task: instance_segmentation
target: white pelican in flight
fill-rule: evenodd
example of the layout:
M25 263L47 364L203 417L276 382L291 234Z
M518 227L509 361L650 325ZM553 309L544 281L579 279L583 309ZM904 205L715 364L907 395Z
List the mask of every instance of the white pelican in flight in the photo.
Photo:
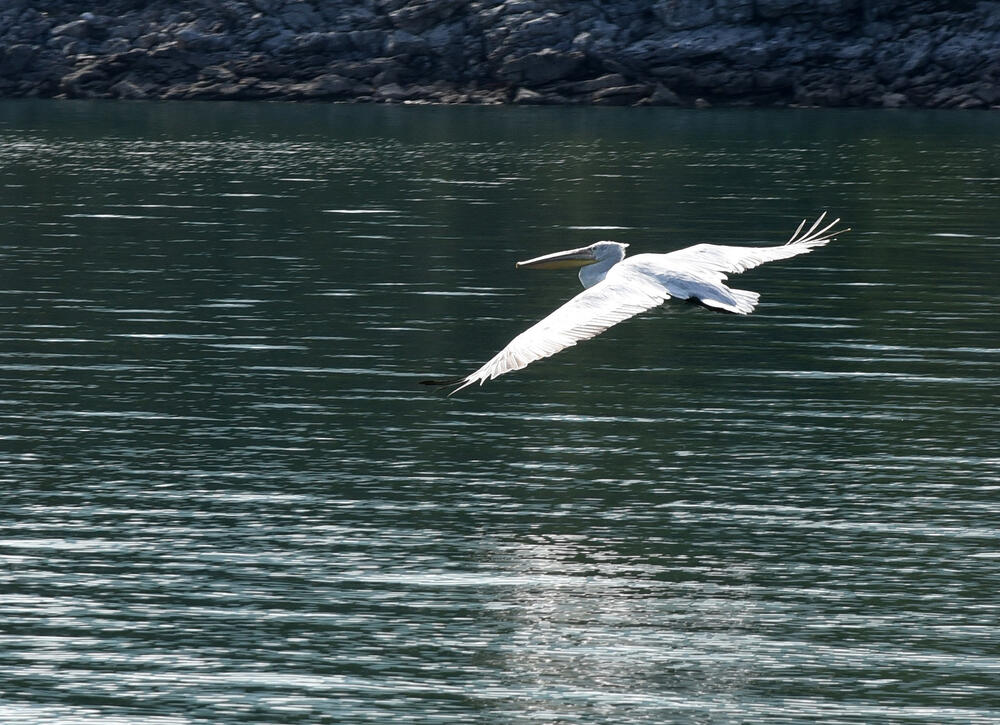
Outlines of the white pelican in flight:
M468 376L450 381L422 381L428 385L456 386L449 395L475 383L479 384L524 367L601 333L616 324L657 306L672 298L694 301L716 310L745 315L752 312L759 299L759 293L727 287L727 274L740 273L764 263L787 258L812 251L847 229L831 231L839 219L822 226L825 212L806 230L803 221L785 245L770 247L741 247L700 244L665 254L644 253L625 259L627 244L611 241L600 241L586 247L546 255L516 263L518 269L557 269L580 268L579 278L585 290L515 338L490 360Z

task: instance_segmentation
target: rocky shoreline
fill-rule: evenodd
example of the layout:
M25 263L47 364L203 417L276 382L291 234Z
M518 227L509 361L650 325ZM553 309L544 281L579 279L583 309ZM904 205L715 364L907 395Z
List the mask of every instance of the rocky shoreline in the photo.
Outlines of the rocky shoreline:
M702 106L716 105L1000 109L1000 2L911 0L188 0L184 2L111 0L90 7L73 0L0 0L0 97L327 101L399 103L564 104Z

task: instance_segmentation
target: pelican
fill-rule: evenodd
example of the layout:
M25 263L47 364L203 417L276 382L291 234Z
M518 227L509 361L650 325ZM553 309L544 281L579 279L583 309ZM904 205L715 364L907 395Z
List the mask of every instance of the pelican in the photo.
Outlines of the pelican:
M822 226L826 211L806 230L804 219L785 245L766 247L743 247L699 244L665 254L645 253L625 258L628 244L611 241L600 241L585 247L545 255L516 263L516 269L560 269L579 268L579 279L585 289L549 315L520 334L490 360L468 376L448 381L427 380L423 384L454 387L449 396L477 382L481 385L486 381L517 370L603 332L612 326L662 304L670 298L693 301L714 310L744 315L753 311L759 299L757 292L731 288L724 284L728 274L737 274L769 262L808 253L848 229L831 231L839 219Z

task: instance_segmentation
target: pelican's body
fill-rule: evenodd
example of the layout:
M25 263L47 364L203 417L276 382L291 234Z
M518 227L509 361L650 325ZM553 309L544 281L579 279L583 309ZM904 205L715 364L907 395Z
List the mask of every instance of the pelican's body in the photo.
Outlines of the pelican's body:
M641 254L625 258L627 244L606 241L517 263L517 268L556 269L580 267L579 276L585 290L511 341L505 348L472 374L447 384L457 386L450 394L475 383L481 383L525 366L599 334L613 325L659 305L671 298L697 301L710 308L742 315L752 313L760 296L755 292L730 288L724 282L729 274L740 273L766 262L793 257L824 245L839 232L830 232L839 219L821 228L824 212L806 232L802 223L786 244L772 247L740 247L700 244L665 254Z

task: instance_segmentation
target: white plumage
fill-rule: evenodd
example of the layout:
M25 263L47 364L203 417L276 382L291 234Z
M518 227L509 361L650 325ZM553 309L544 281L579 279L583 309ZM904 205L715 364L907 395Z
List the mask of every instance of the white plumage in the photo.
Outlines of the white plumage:
M580 267L580 279L586 289L537 323L520 334L478 370L459 380L440 384L457 386L450 394L476 383L480 384L554 354L580 341L594 337L616 324L661 304L672 297L681 300L694 299L711 308L738 314L751 314L760 296L755 292L730 288L724 282L729 274L741 273L767 262L793 257L824 245L843 230L831 231L840 219L821 227L825 211L806 232L804 220L785 245L755 248L700 244L665 254L641 254L625 259L625 243L599 242L588 247L561 252L518 263L517 267L547 269Z

